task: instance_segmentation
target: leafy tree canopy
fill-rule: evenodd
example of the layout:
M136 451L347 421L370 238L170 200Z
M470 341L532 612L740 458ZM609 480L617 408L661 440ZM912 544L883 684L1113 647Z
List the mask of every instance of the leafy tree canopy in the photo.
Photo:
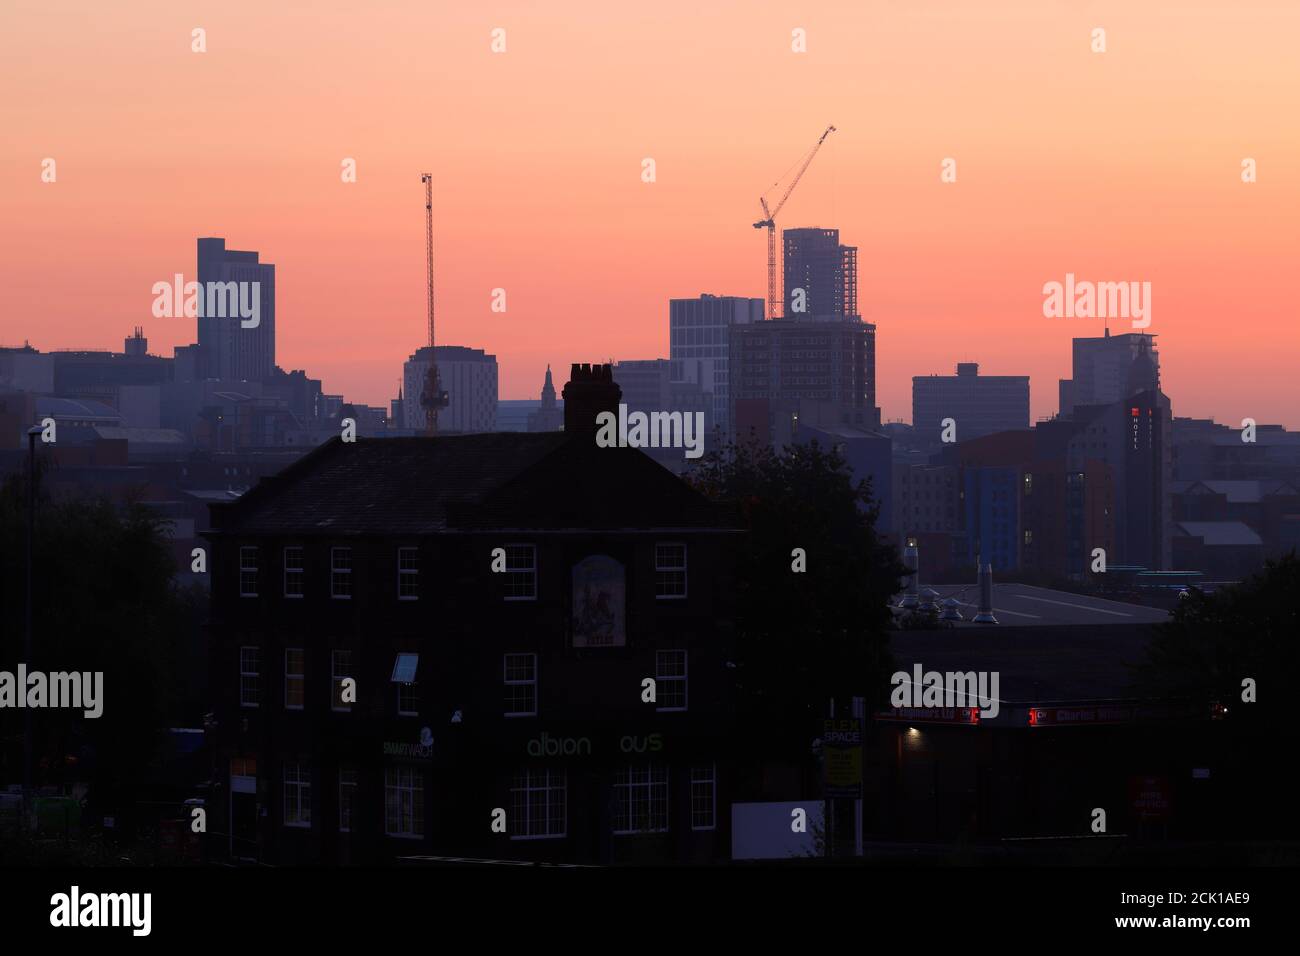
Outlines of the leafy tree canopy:
M739 681L742 703L753 717L805 739L833 695L845 709L851 695L866 695L873 706L881 700L890 666L887 649L890 615L888 603L906 572L892 547L880 540L875 527L880 512L868 480L854 482L843 457L814 443L788 446L780 452L750 443L733 444L708 454L688 479L748 533L736 566ZM796 571L797 549L805 556L806 570Z
M1300 675L1300 560L1294 551L1279 560L1267 562L1263 571L1239 584L1207 594L1194 588L1181 600L1169 624L1163 626L1150 647L1149 658L1140 673L1141 683L1158 694L1219 701L1229 707L1230 714L1241 719L1279 721L1288 726L1295 722L1286 715L1293 698L1293 688ZM1243 679L1254 680L1258 691L1256 703L1242 705Z
M14 673L20 661L31 671L103 672L101 717L88 720L80 710L34 710L36 785L85 782L102 797L146 777L186 687L184 676L194 659L194 644L201 605L196 595L178 590L173 581L175 566L165 528L153 511L135 502L119 507L103 499L66 497L38 499L34 541L33 656L25 658L23 635L25 601L27 504L25 475L11 475L0 487L0 566L3 576L3 636L0 640L0 668ZM11 784L21 781L23 710L0 710L0 733L3 737L3 779Z

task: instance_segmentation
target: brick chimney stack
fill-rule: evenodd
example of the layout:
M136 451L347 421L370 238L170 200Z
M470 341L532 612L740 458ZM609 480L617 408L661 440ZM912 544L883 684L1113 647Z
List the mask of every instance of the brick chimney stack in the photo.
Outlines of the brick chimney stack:
M621 387L613 380L612 366L607 364L572 363L569 382L564 386L562 393L564 401L564 431L572 433L584 433L594 436L597 429L596 416L600 411L609 411L616 414L621 400Z

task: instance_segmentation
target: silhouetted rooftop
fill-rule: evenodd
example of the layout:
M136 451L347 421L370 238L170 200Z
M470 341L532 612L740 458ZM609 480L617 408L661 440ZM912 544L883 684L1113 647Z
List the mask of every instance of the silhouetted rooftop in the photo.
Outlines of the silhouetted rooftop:
M1132 695L1136 666L1145 660L1152 628L1075 626L1039 630L1018 619L1015 626L937 631L900 632L890 636L896 667L909 671L918 662L927 670L950 671L996 671L999 675L999 698L1003 702L1004 719L1012 717L1006 709L1012 704L1053 701L1111 700Z
M1203 539L1207 546L1261 546L1263 542L1259 535L1246 524L1236 521L1213 521L1205 522L1190 521L1177 523L1177 528L1185 535Z
M212 526L222 533L259 534L416 534L484 528L558 529L718 528L720 519L711 503L640 451L629 448L600 448L590 439L559 432L540 433L491 433L455 436L362 439L346 444L336 437L273 477L266 478L236 502L213 506Z

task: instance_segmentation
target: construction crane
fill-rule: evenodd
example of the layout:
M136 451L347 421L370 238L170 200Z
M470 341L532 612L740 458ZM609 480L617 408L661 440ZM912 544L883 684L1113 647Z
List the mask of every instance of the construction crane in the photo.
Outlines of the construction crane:
M427 320L428 334L429 366L419 402L426 412L426 434L432 436L437 434L439 409L448 407L448 393L442 390L437 368L435 346L435 323L432 230L432 175L424 172L420 178L425 187L426 249Z
M764 218L752 225L757 229L767 228L767 318L779 318L777 310L776 232L775 227L775 218L790 196L825 140L837 128L829 125L803 161L781 198L770 210L765 197L759 197Z

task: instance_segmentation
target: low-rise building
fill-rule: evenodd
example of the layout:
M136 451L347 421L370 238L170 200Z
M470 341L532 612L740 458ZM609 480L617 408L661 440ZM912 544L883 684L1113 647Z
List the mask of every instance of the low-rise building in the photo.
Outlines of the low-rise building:
M567 388L565 431L331 441L231 503L212 506L212 678L217 700L214 754L222 787L210 832L228 834L213 852L270 862L361 862L436 855L584 862L719 860L729 853L727 756L733 736L726 664L731 625L728 550L737 533L721 525L710 503L636 449L598 447L592 409L618 402L609 374L578 367Z

